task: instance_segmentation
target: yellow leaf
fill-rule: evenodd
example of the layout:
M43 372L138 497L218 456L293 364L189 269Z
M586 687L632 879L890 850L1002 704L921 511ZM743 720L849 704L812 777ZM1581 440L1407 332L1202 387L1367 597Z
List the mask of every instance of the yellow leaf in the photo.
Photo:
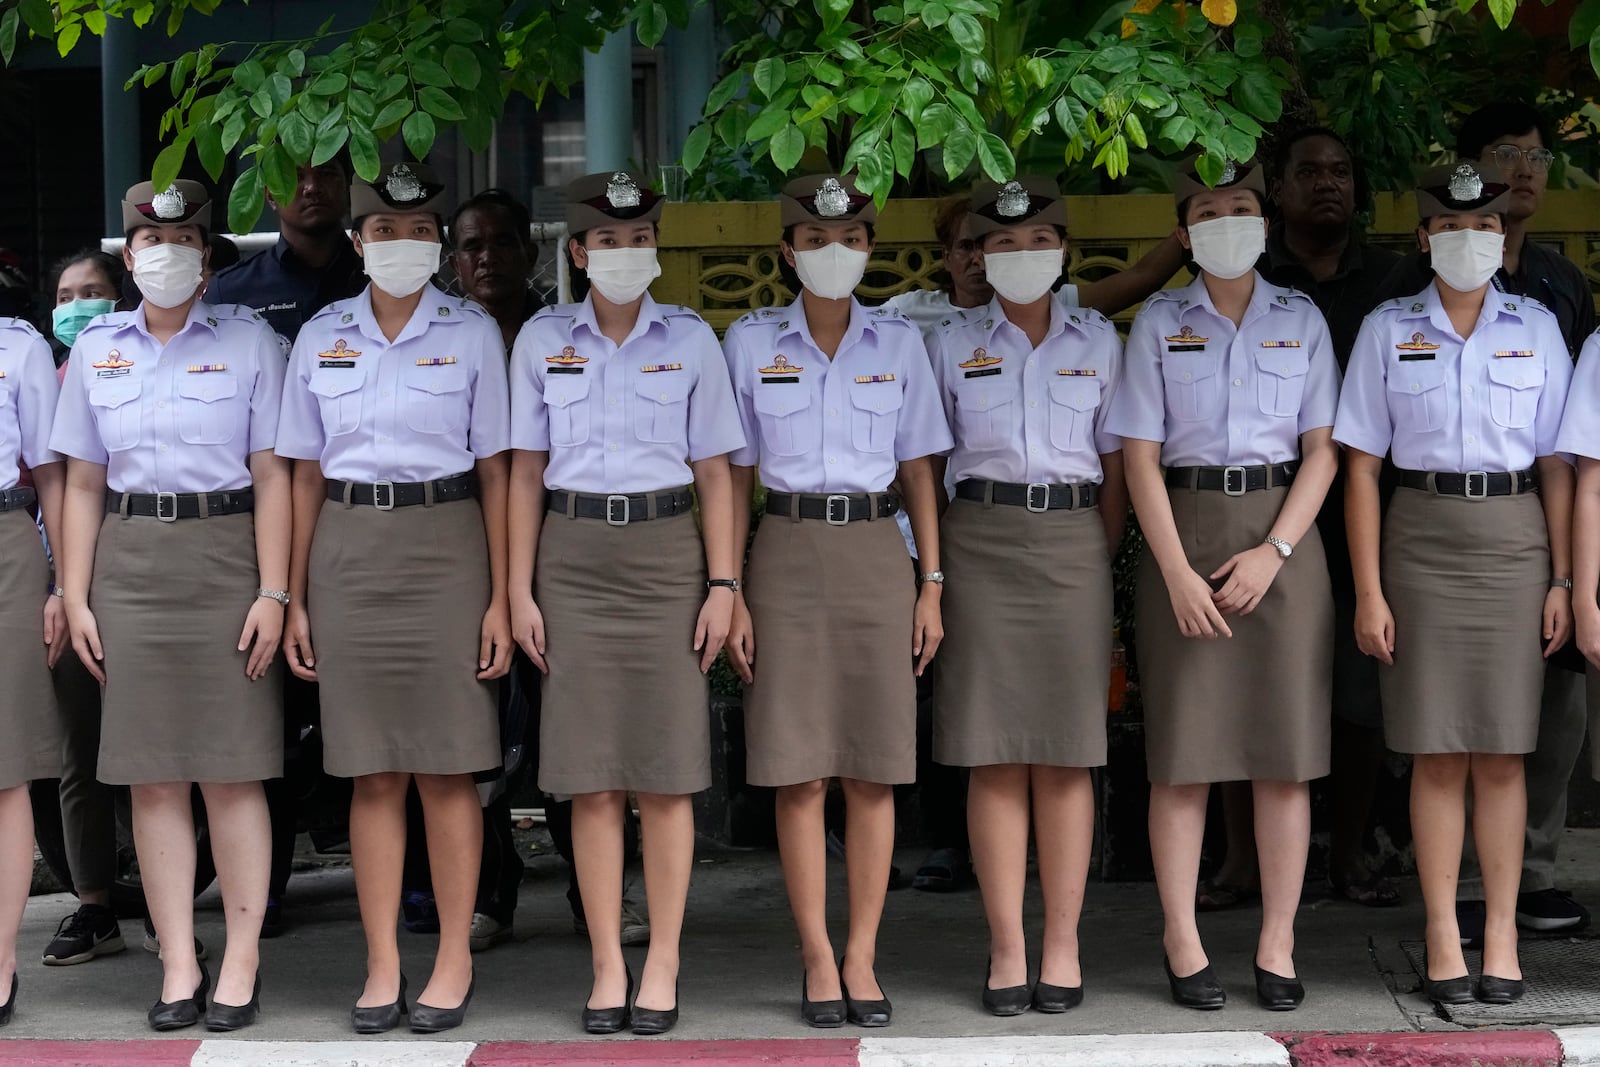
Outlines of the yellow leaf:
M1156 10L1163 0L1135 0L1130 13L1148 14ZM1123 18L1121 25L1121 38L1127 38L1137 34L1137 26L1131 19Z
M1233 24L1237 17L1238 11L1237 3L1233 0L1202 0L1201 9L1203 14L1211 24L1222 26L1228 26Z

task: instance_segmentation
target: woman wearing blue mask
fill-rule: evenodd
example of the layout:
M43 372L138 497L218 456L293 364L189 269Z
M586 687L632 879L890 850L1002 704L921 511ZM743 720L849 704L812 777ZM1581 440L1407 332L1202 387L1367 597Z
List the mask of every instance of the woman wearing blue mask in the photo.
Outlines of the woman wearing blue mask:
M85 249L62 260L55 267L54 307L52 313L52 334L64 349L70 349L76 340L79 331L97 316L123 308L122 293L126 269L120 260L106 252Z

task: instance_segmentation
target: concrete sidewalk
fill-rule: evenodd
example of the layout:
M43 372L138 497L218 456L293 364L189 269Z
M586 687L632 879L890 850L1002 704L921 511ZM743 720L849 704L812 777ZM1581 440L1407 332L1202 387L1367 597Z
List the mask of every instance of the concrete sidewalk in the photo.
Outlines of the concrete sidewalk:
M940 896L907 890L890 894L880 941L878 977L896 1008L889 1031L814 1031L798 1020L799 961L775 852L737 852L701 847L683 950L680 1024L669 1041L586 1040L577 1023L589 986L587 941L573 933L560 860L536 857L522 888L514 942L477 956L478 992L465 1026L433 1042L419 1042L406 1031L353 1043L347 1013L362 983L364 954L350 870L340 865L295 875L288 903L289 933L263 945L263 1017L236 1038L161 1042L145 1027L144 1012L159 993L159 962L139 948L140 924L124 922L129 951L70 968L46 968L37 962L58 921L75 905L69 895L35 897L27 908L19 954L20 990L14 1022L0 1033L0 1061L48 1063L406 1063L432 1064L748 1062L1076 1064L1289 1063L1288 1043L1298 1063L1408 1062L1448 1064L1437 1041L1423 1058L1365 1060L1308 1035L1436 1034L1454 1048L1485 1033L1442 1018L1416 991L1418 979L1400 943L1421 938L1422 916L1416 885L1404 882L1405 905L1379 911L1336 900L1310 884L1298 927L1297 965L1309 998L1294 1014L1269 1013L1255 1006L1250 966L1259 910L1248 908L1201 918L1208 948L1231 997L1226 1010L1200 1014L1171 1004L1161 971L1160 916L1153 885L1091 883L1081 934L1087 1001L1069 1014L993 1018L978 1006L988 942L977 891ZM1561 1049L1550 1028L1600 1022L1600 976L1590 971L1565 990L1558 1018L1505 1014L1504 1023L1524 1032L1522 1063L1558 1063L1536 1049ZM1570 831L1559 883L1592 904L1600 901L1599 831ZM433 938L400 932L402 952L413 990L426 982ZM198 932L210 947L222 947L220 902L213 888L198 901ZM839 947L843 945L843 866L834 865L830 889ZM1078 1035L1142 1035L1131 1044L1098 1046ZM46 1046L20 1039L116 1042L107 1046ZM1030 931L1038 943L1037 887L1030 890ZM905 849L896 858L903 870L915 867L922 854ZM1600 1063L1600 1040L1584 1056L1566 1063ZM1108 1059L1064 1058L1097 1047ZM1570 942L1573 955L1592 947L1581 937ZM636 974L645 950L628 949ZM339 1043L264 1047L259 1042Z

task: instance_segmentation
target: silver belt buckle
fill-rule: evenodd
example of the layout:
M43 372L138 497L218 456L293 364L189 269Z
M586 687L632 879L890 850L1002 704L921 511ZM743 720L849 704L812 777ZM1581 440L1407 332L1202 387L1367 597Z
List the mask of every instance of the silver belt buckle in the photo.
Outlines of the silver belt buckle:
M380 511L392 511L395 507L394 483L386 478L373 483L373 507Z
M166 522L175 522L178 517L178 509L177 494L173 492L159 492L155 493L156 501L156 516L159 521Z
M847 525L849 521L850 499L847 495L833 494L826 498L825 520L829 525L842 526ZM835 506L839 507L839 516L835 517Z
M1483 500L1488 498L1488 471L1471 471L1466 473L1464 481L1464 498L1471 500ZM1481 492L1475 494L1472 489L1474 477L1481 479Z
M1245 495L1247 488L1247 472L1245 467L1241 465L1231 465L1224 468L1223 491L1225 495L1236 497ZM1236 475L1238 480L1238 488L1234 489L1233 482Z
M1046 512L1049 508L1050 486L1045 483L1031 483L1026 486L1025 508L1028 512L1041 513ZM1039 494L1039 504L1035 504L1035 493Z
M625 526L629 524L631 517L631 501L627 495L619 494L611 494L606 497L606 523L613 526ZM616 508L620 501L621 508L621 518L617 517Z

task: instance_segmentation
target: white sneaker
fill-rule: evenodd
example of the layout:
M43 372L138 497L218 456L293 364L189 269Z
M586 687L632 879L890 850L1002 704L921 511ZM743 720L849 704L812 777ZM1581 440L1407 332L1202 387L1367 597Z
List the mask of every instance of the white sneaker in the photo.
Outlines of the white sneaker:
M470 929L469 942L470 952L481 952L513 939L513 927L509 924L503 924L487 914L475 912L472 917Z
M145 931L142 946L145 951L155 954L161 959L161 951L159 938L147 917L145 921ZM207 959L207 949L203 942L196 935L195 939L195 952L197 961L203 961Z

